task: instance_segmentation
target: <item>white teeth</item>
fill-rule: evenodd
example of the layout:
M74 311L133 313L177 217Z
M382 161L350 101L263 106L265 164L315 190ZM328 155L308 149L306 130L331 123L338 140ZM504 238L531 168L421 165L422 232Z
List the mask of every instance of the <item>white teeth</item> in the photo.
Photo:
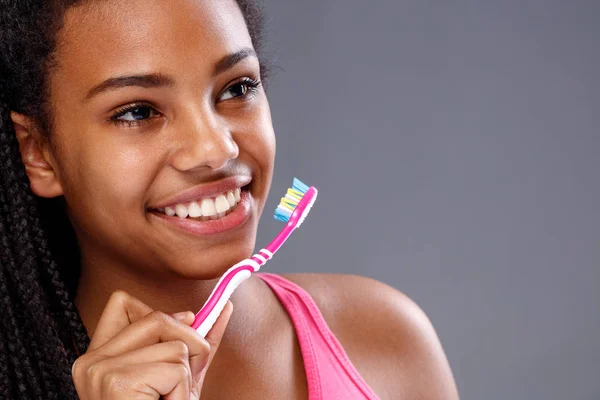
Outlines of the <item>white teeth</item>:
M230 206L225 196L223 195L218 195L215 201L215 205L217 213L223 213L229 210Z
M186 206L182 204L177 204L175 207L175 213L181 218L186 218L188 215L188 210Z
M202 216L202 210L200 206L197 202L191 202L188 208L189 213L189 217L195 218L198 217Z
M232 191L228 191L230 192L227 192L227 197L226 197L230 207L233 207L236 203L235 197Z
M212 199L206 198L202 200L201 204L202 214L203 216L207 216L209 217L217 214L215 203Z
M169 216L174 216L176 215L181 218L189 218L207 217L202 220L208 219L215 220L223 217L241 201L241 189L239 188L226 192L213 198L206 198L186 204L181 203L171 207L163 207L156 210Z

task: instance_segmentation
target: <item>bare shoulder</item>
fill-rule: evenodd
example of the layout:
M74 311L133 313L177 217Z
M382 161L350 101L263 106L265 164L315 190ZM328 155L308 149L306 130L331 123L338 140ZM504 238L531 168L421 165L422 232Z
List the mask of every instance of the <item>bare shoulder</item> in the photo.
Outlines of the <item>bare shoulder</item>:
M372 388L381 398L440 399L451 400L459 397L449 364L434 328L426 315L417 304L400 291L386 284L364 276L340 274L308 274L281 274L284 278L288 279L307 291L315 301L328 325L343 347L358 371Z

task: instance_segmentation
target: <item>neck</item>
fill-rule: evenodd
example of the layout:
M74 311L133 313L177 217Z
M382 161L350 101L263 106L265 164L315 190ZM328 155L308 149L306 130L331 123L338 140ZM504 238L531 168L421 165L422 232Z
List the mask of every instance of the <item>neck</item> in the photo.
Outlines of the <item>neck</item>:
M170 314L183 311L190 311L197 313L206 301L217 283L219 279L200 280L169 276L159 276L146 271L129 268L109 262L93 262L82 260L81 271L75 302L90 337L92 337L105 306L112 293L117 290L122 290L140 300L154 310ZM249 315L253 315L260 307L256 304L261 290L270 290L256 277L250 277L236 289L231 298L235 308L234 315L246 315L246 322ZM237 318L232 317L228 326L229 332L232 325L236 325Z

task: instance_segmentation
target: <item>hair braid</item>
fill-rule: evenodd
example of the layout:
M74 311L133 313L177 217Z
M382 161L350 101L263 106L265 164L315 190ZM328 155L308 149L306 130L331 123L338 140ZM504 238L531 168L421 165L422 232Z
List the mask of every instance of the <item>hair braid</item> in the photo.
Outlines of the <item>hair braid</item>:
M56 312L63 315L60 316L70 328L70 333L74 336L78 351L82 354L86 351L90 341L87 331L75 306L72 295L77 291L75 287L68 289L59 267L58 264L52 256L46 236L39 219L34 219L31 227L34 238L35 247L42 262L47 267L42 272L46 275L51 285L51 292L54 298L61 306ZM55 227L54 232L60 232L58 236L68 244L67 248L74 252L78 255L76 240L73 233L62 227ZM52 215L63 215L64 220L66 220L66 216L63 209L55 209ZM71 337L64 337L63 340L70 341ZM69 346L66 351L70 351Z
M56 398L60 395L76 394L68 389L72 385L70 366L74 359L73 354L67 350L58 332L65 332L63 318L57 319L53 312L52 304L40 278L41 265L49 269L48 264L39 259L36 249L47 248L45 240L40 240L32 232L32 226L39 225L33 196L29 191L25 172L21 161L16 138L9 125L7 112L2 112L2 122L0 134L0 164L4 166L1 183L5 190L0 195L2 207L2 218L0 225L4 275L10 275L3 280L0 288L4 302L12 300L12 304L4 306L5 318L3 318L4 330L7 334L9 353L12 358L19 397L24 398ZM14 310L23 310L22 315L15 315ZM51 371L57 371L56 377L52 380ZM40 343L38 337L45 339ZM64 387L67 393L61 391Z
M0 398L5 399L9 399L11 380L11 374L9 368L8 350L6 344L8 342L5 335L4 330L0 330ZM0 277L0 285L3 283L4 273ZM1 301L0 306L4 305Z

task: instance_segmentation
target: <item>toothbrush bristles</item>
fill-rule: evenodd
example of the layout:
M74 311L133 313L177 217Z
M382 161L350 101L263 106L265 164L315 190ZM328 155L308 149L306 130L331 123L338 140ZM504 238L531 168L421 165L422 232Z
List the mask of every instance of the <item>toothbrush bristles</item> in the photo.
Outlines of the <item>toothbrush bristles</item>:
M274 218L283 222L288 222L296 207L310 187L295 177L293 180L292 188L287 191L286 195L282 198L280 203L275 210L274 214ZM307 207L300 220L298 226L302 223L315 201L316 196Z

